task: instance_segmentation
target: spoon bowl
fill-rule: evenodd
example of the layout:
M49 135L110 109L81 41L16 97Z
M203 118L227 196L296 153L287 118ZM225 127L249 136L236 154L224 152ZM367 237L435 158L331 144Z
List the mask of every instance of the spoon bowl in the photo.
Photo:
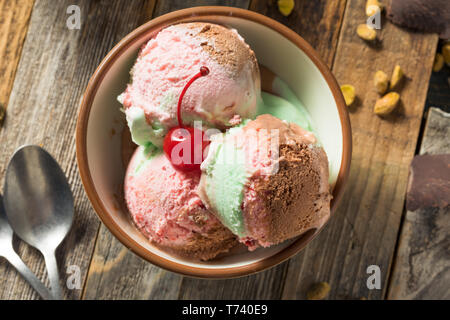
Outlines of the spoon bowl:
M14 154L7 168L4 189L4 202L8 219L13 229L21 239L42 252L46 261L53 293L56 299L61 298L58 271L54 254L56 249L68 233L72 224L74 212L74 202L70 187L62 170L50 154L40 147L31 145L19 148Z

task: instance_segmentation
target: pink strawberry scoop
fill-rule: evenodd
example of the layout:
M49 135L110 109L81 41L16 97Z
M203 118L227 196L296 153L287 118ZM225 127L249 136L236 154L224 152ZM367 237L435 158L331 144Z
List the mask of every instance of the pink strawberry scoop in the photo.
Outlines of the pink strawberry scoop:
M231 126L246 118L252 118L256 115L257 103L260 98L260 76L255 54L236 31L216 24L196 22L173 25L162 30L143 47L131 72L131 82L119 98L123 104L134 142L140 145L150 142L157 146L162 147L164 137L170 129L177 126L177 103L181 93L187 82L203 65L210 70L209 76L200 78L192 84L184 97L181 113L185 125L192 126L195 120L201 120L203 125L223 129Z
M200 178L200 171L184 172L175 170L167 158L161 151L153 149L149 150L138 146L128 166L125 179L124 188L125 198L128 209L135 224L142 233L157 245L174 250L176 253L204 260L210 259L222 252L227 251L237 243L234 235L220 223L216 217L205 208L197 193L197 188Z

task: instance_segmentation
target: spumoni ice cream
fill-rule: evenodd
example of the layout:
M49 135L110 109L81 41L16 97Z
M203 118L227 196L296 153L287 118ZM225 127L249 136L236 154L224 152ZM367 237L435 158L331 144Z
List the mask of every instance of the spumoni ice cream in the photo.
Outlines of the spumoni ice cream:
M175 170L164 154L155 148L146 148L141 146L137 148L128 166L124 186L124 190L127 207L135 224L141 232L159 246L171 249L180 254L204 260L211 259L221 252L225 252L236 244L235 236L227 229L219 221L204 205L198 195L197 188L200 178L200 172L184 172Z
M328 181L328 161L325 152L312 132L313 128L309 114L295 95L280 79L273 82L277 96L261 92L260 72L254 53L235 30L214 24L197 22L173 25L162 30L142 48L131 73L131 82L119 98L123 105L132 139L138 146L127 168L124 186L125 200L134 223L151 242L177 253L204 260L212 259L241 242L251 249L271 246L300 235L311 229L320 228L329 217L331 196ZM212 137L210 144L189 139L177 131ZM195 159L191 151L200 149L200 163L176 163L176 159ZM187 142L189 148L172 153ZM199 128L192 128L196 120L202 121ZM216 130L213 135L208 129Z
M224 129L237 123L244 118L252 118L256 115L257 103L260 98L260 74L255 54L236 31L216 24L196 22L173 25L162 30L143 47L131 72L131 81L124 93L119 96L119 101L123 103L127 119L132 135L133 141L139 145L144 145L149 141L160 148L169 129L176 126L177 101L184 86L191 76L197 72L201 66L208 66L210 73L207 78L200 79L192 85L184 98L182 114L184 123L191 125L194 120L201 120L204 125Z
M286 122L267 114L231 129L226 133L213 136L208 155L202 166L203 173L200 184L200 195L203 201L216 215L223 224L239 237L242 242L252 249L258 246L268 247L299 235L310 229L320 228L329 217L331 196L328 181L328 160L323 148L318 145L314 135L295 124Z

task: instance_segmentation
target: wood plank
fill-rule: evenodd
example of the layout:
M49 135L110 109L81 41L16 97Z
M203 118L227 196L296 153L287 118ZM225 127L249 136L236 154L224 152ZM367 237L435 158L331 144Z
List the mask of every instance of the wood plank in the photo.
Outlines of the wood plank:
M0 105L7 108L7 105L14 80L17 67L21 54L23 45L29 22L34 1L26 0L0 0L0 74L2 74L2 80L0 84Z
M154 16L155 17L171 12L182 9L199 6L228 6L233 7L248 8L249 0L171 0L169 1L161 0L157 2L155 9Z
M350 115L353 133L353 155L350 176L343 199L338 210L324 230L306 249L303 254L290 261L283 298L290 299L301 299L306 297L306 292L312 283L326 281L332 286L328 299L359 298L380 299L385 296L392 258L399 229L405 195L409 165L415 150L433 61L438 39L437 35L413 33L401 29L383 20L382 30L378 31L380 42L375 45L368 45L356 35L355 31L358 24L365 22L364 6L366 1L348 0L344 20L332 71L341 84L350 83L356 87L358 98L354 106L350 107ZM372 84L373 75L378 69L390 74L396 63L401 65L408 78L401 89L401 105L389 118L382 119L373 114L373 106L378 96ZM379 265L381 272L381 290L368 290L366 283L369 276L366 272L368 265Z
M388 295L388 299L450 299L450 256L449 252L450 244L450 222L448 218L450 214L450 207L442 209L435 208L419 209L413 212L408 210L402 228ZM435 108L429 108L427 123L419 154L441 154L450 153L450 114Z
M183 277L179 275L163 270L141 259L128 250L116 239L112 236L106 227L102 225L100 230L83 296L86 299L176 299L178 296ZM224 1L216 0L187 1L181 0L175 1L157 1L154 11L153 18L169 12L189 7L204 5L221 5L226 4L245 8L249 5L247 0Z
M331 67L335 54L340 30L344 13L346 1L315 1L299 0L295 1L295 6L291 14L287 17L283 16L278 10L277 1L257 0L253 0L250 5L250 9L257 12L272 18L282 23L296 32L304 38L308 43L312 45L329 67Z
M296 5L292 14L286 18L279 13L275 1L268 1L254 0L250 5L250 9L270 17L290 27L301 35L317 50L330 67L332 64L346 1L295 1ZM278 299L282 297L285 281L291 281L291 277L286 278L289 262L285 262L274 268L254 275L237 279L218 281L213 281L184 278L180 291L180 298L185 299ZM319 26L317 29L310 26Z
M7 161L17 147L26 143L41 145L53 155L61 165L69 180L75 199L75 221L70 233L58 251L62 286L67 279L66 266L76 265L80 268L82 284L84 283L98 230L99 222L86 197L77 170L75 151L75 129L79 104L84 90L90 77L103 57L121 38L148 18L147 14L149 2L143 0L129 1L123 0L114 2L81 0L76 3L80 7L82 24L80 30L69 30L66 25L66 8L74 2L67 0L62 1L38 0L34 6L30 24L9 103L8 116L0 133L0 141L4 142L0 151L0 175L3 179ZM8 264L2 262L0 266L0 299L26 299L37 298L36 294ZM44 278L44 262L42 257L24 243L20 243L18 250L25 261L40 278ZM81 290L65 290L64 295L68 298L75 299L81 297Z
M103 224L100 230L93 257L89 270L88 278L82 299L177 299L179 288L182 276L164 270L155 266L132 253L115 238Z

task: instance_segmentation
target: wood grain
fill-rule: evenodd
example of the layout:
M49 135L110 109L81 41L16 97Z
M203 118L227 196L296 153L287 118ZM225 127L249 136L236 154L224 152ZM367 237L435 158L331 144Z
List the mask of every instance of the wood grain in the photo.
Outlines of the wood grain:
M450 296L450 219L450 207L442 209L434 208L420 209L413 212L407 211L400 235L398 248L392 275L388 298L393 299L441 299L448 300ZM430 108L419 154L441 154L450 153L450 114L435 108Z
M163 14L182 9L199 6L223 6L238 7L247 9L249 4L249 0L169 0L171 1L163 0L159 0L156 5L154 15L156 17Z
M103 224L99 234L93 258L90 266L88 278L83 296L83 299L177 299L179 288L182 276L169 272L157 267L135 255L119 242L108 230Z
M279 12L276 0L253 0L250 5L250 9L270 17L287 26L299 34L316 49L324 61L331 67L335 55L338 38L342 22L346 1L315 1L299 0L295 1L295 6L291 14L287 18Z
M76 1L81 10L81 30L69 30L66 25L66 9L73 1L64 1L38 0L34 6L26 39L9 103L8 116L5 120L3 129L0 133L0 141L7 141L0 150L0 177L3 179L7 161L17 147L23 144L37 144L42 146L52 154L61 165L68 179L75 197L75 221L70 233L58 251L58 257L62 286L67 279L66 266L75 265L80 267L82 284L84 283L91 258L99 225L99 221L94 213L84 192L78 173L75 154L75 128L80 99L91 75L105 54L125 35L147 19L149 1ZM15 271L2 261L0 268L0 299L30 299L38 297ZM44 261L36 251L23 243L19 243L18 251L28 265L41 279L45 278ZM81 297L81 290L66 290L65 297L75 299Z
M343 199L338 210L323 231L306 249L301 256L291 259L283 297L287 299L304 299L309 286L313 283L323 281L330 283L331 289L328 299L358 299L364 297L370 299L380 299L385 296L392 258L400 223L404 202L409 164L414 154L420 127L430 74L438 39L437 35L412 33L383 21L382 30L378 31L379 42L372 44L366 43L357 36L355 31L358 24L365 22L364 7L366 1L348 0L344 20L332 69L340 84L354 84L358 97L355 104L349 108L353 134L353 154L350 176ZM389 117L383 119L373 114L373 106L378 96L373 85L373 75L378 70L383 70L389 75L397 63L401 65L408 78L400 89L402 102L397 111ZM369 265L378 265L381 270L382 290L368 290L366 283L368 276L366 270Z
M28 0L0 0L0 73L2 76L2 80L0 83L0 104L6 108L13 84L18 63L21 56L22 49L25 38L34 1Z

